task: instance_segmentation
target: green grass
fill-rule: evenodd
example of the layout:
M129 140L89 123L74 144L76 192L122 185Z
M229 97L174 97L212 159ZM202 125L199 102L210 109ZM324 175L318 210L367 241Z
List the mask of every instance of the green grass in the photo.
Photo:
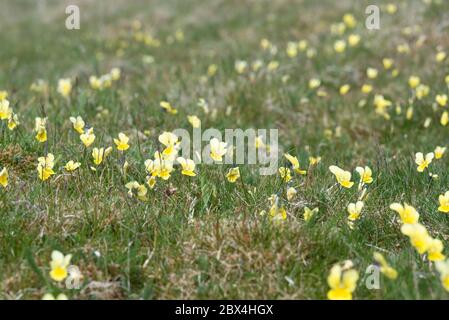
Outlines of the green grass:
M420 1L396 1L399 11L393 16L382 11L380 31L367 31L364 26L366 1L329 1L295 0L259 1L215 0L94 1L77 1L81 11L81 30L65 30L65 7L60 1L47 1L47 9L40 14L34 1L22 0L0 4L1 47L0 54L0 89L8 90L11 105L20 117L20 127L10 132L3 120L0 144L0 168L8 167L11 182L6 190L0 188L0 275L1 299L40 299L46 292L63 292L73 299L180 299L325 299L328 289L326 278L333 264L351 259L360 276L354 299L448 299L434 266L417 254L401 230L390 203L407 201L421 213L420 222L447 246L449 217L438 211L438 196L449 189L448 155L431 163L429 170L439 176L438 181L416 171L415 152L432 152L437 145L447 145L447 128L439 123L443 107L433 107L435 95L448 92L444 79L449 72L449 62L437 63L434 58L438 45L447 51L448 3L427 5ZM231 185L224 177L229 165L197 166L198 175L192 179L176 171L168 181L159 180L145 203L128 197L125 183L134 180L145 182L144 160L150 158L159 147L157 135L178 128L191 128L186 115L197 114L204 128L277 128L282 149L298 156L303 167L307 167L309 155L322 157L322 161L305 176L294 175L290 185L299 190L296 198L287 204L288 218L279 225L258 213L271 209L268 199L274 192L285 198L285 186L277 175L260 177L256 166L242 165L240 181ZM348 203L357 201L357 185L348 190L337 187L328 167L335 164L353 172L353 180L359 181L354 167L369 165L373 170L374 181L369 187L364 210L353 231L346 225ZM72 263L77 265L85 278L81 290L69 290L48 277L51 250L73 254ZM56 175L44 183L38 179L36 166L46 147L34 139L34 118L48 115L48 151L56 156ZM110 147L120 131L131 137L126 159L130 165L127 175L122 175L120 155L116 149L97 172L90 171L92 147ZM379 291L365 288L365 270L373 261L373 251L381 251L400 275L395 282L382 277ZM79 115L94 128L97 139L84 158L84 149L68 118ZM422 82L430 86L430 94L421 101L414 101L413 119L404 118L412 93L407 83L410 75L419 75ZM97 92L89 87L88 76L105 74L113 67L121 67L123 77L110 88ZM373 93L381 94L403 109L399 115L390 107L391 120L386 120L374 112ZM302 51L293 59L285 54L286 42L307 39L318 55L309 60ZM332 49L334 41L352 33L361 35L360 45L338 56ZM162 45L155 47L136 41L131 26L136 18ZM350 11L358 20L356 28L341 35L330 34L330 27ZM264 60L262 71L240 75L234 70L235 60L253 61ZM57 79L69 77L75 82L69 101L56 92ZM28 88L37 78L49 81L48 95L34 93ZM319 97L307 86L310 78L319 78L328 97ZM395 78L381 66L383 57L392 57L400 74ZM71 177L62 168L68 160L79 160L83 166ZM261 38L268 38L278 49L274 57L259 47ZM177 116L161 112L159 101L168 100L179 110ZM319 213L307 224L303 218L304 207L319 207ZM209 102L211 113L205 114L196 104L200 97ZM379 69L378 79L366 79L366 67ZM399 55L395 46L408 42L412 52ZM359 88L367 82L375 87L371 95L363 95ZM347 82L353 89L345 96L340 96L337 89ZM217 75L207 79L208 65L217 64ZM266 65L274 60L280 63L278 70L267 72ZM417 26L421 28L412 35L404 35L403 28ZM184 31L184 41L175 40L176 30ZM427 36L423 46L415 46L419 37ZM143 57L151 54L155 61L144 64ZM422 125L428 116L433 121L427 129Z

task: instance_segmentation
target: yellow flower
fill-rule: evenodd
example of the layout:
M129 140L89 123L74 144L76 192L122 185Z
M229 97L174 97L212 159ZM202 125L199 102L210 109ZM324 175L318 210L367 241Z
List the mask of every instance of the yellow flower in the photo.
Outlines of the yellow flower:
M68 300L68 298L65 294L61 293L56 296L56 297L54 296L50 293L46 293L42 298L42 300Z
M270 220L277 222L282 221L287 219L287 213L285 208L283 207L278 207L277 203L276 203L271 206L269 214L270 214Z
M446 126L448 124L449 120L449 113L446 111L444 111L441 116L440 122L442 126Z
M51 278L56 281L59 282L63 281L67 276L68 274L67 268L69 265L70 261L72 257L70 254L65 256L60 252L56 250L54 250L51 255L51 260L50 265L51 269L50 274Z
M416 96L418 100L420 100L428 95L430 91L430 88L426 85L419 85L416 89Z
M389 58L384 58L382 61L384 68L384 69L388 70L393 66L394 62L394 60Z
M291 175L290 170L289 168L281 167L278 169L281 177L286 183L290 181L291 179Z
M1 100L0 101L0 120L5 120L9 118L12 112L12 110L9 106L9 101L5 99Z
M317 88L321 85L321 81L320 80L316 78L313 78L309 80L309 84L308 84L310 89L312 89L312 90Z
M354 34L352 34L348 36L348 44L352 47L356 47L359 43L361 38L360 35Z
M343 40L337 40L334 44L334 48L335 52L339 53L343 53L345 51L346 47L346 42Z
M84 133L85 123L82 117L78 116L76 117L70 117L70 120L73 125L73 127L79 134L83 134Z
M361 182L363 182L365 184L369 184L373 182L372 174L372 170L367 166L363 167L356 167L356 170L357 172L360 176Z
M82 164L78 162L74 162L73 160L71 160L66 163L65 168L68 172L72 172L79 168L81 165Z
M136 181L133 181L128 183L124 186L128 189L128 195L131 197L135 197L140 200L142 201L146 201L147 199L146 195L147 193L147 189L144 184L140 184Z
M434 151L435 159L441 159L443 156L446 150L446 147L437 146Z
M186 159L182 157L179 157L175 160L177 160L177 162L181 164L182 169L181 173L184 175L191 176L196 176L196 173L194 172L195 168L195 164L194 161L190 159Z
M337 180L338 183L342 186L346 188L350 188L353 186L354 182L350 181L351 179L351 173L348 171L346 171L336 166L330 166L329 169L335 176Z
M170 160L170 162L174 160L178 151L178 137L174 134L170 132L163 132L158 138L159 142L165 146L166 148L164 149L162 153L165 158Z
M116 144L118 150L123 151L127 150L129 147L128 141L129 143L129 137L125 135L126 134L120 132L118 136L119 139L114 139L114 143Z
M170 159L164 158L157 150L155 153L155 160L151 160L151 159L145 161L145 165L146 169L152 176L156 176L164 180L168 180L170 177L170 175L173 170L173 163Z
M351 14L348 13L343 16L343 21L345 25L349 28L354 28L356 26L357 22L355 18L352 14Z
M315 214L319 212L319 208L318 207L311 210L310 208L306 207L305 206L303 217L304 215L304 220L307 222L311 220Z
M417 251L420 255L426 252L430 246L433 239L430 237L425 227L418 223L413 224L404 224L401 228L401 232L409 237L412 245Z
M447 105L448 100L448 96L445 94L441 94L443 95L436 95L435 101L441 106L443 107Z
M5 100L8 96L8 92L4 90L0 90L0 101L1 101Z
M371 93L373 89L373 86L368 84L364 84L361 88L362 93L367 94Z
M19 119L17 114L12 113L8 119L8 128L9 130L13 130L20 124Z
M346 85L342 85L339 90L340 95L344 96L345 95L349 92L351 88L349 84L344 84Z
M327 295L328 299L333 300L352 300L352 294L356 287L359 276L357 270L353 269L344 270L340 264L335 264L331 269L327 279L328 284L330 288Z
M416 76L410 76L408 81L409 87L413 89L417 88L420 83L420 78Z
M58 84L57 90L62 96L66 98L70 95L72 88L71 80L68 78L64 79L59 79Z
M221 142L216 138L214 138L210 140L210 157L215 161L222 161L222 157L227 153L227 143L223 142Z
M189 122L192 126L194 128L199 128L201 125L201 121L196 115L192 115L187 117Z
M312 166L316 165L321 161L321 157L317 156L319 157L315 157L311 156L309 158L309 165Z
M93 132L93 128L88 128L84 133L80 135L80 139L86 147L88 147L93 144L93 143L95 139L95 135Z
M390 205L390 209L397 212L400 216L401 220L404 224L414 224L418 222L419 218L419 214L414 207L411 206L406 203L405 202L403 206L399 203L393 203Z
M46 181L50 176L55 174L53 170L54 164L54 155L50 153L45 157L39 157L38 160L38 164L37 169L39 178L43 181Z
M397 5L393 3L390 3L386 5L386 9L387 13L392 14L396 13L397 9Z
M290 201L294 198L297 193L297 190L293 187L289 187L286 192L288 202L289 201Z
M240 178L240 174L239 167L233 167L235 168L230 168L226 176L227 180L232 183L236 182L236 180Z
M388 278L392 280L396 279L398 274L396 270L390 266L382 254L377 252L374 252L373 256L375 261L380 265L380 271Z
M43 142L47 141L47 132L46 128L47 118L43 118L37 117L35 119L35 126L36 138L39 142L43 143Z
M449 191L448 191L443 195L439 195L439 204L438 211L442 212L447 213L449 212Z
M350 203L347 208L348 214L349 212L348 220L353 221L358 220L360 217L361 212L364 205L365 204L361 201L357 201L356 203Z
M150 188L151 189L153 189L157 181L156 182L156 177L154 176L147 176L147 182L146 182Z
M437 261L435 265L438 272L439 272L440 276L440 280L445 290L449 292L449 258L448 260L442 261Z
M308 172L306 170L302 170L300 167L299 161L297 157L295 156L293 156L288 153L287 152L284 156L290 163L292 167L293 170L297 173L303 175L304 175Z
M100 79L98 77L94 76L90 76L89 78L89 82L92 89L97 90L102 89L102 83Z
M178 110L172 107L170 103L166 101L161 101L160 103L160 107L168 113L171 114L177 114Z
M425 159L423 153L419 152L415 154L415 163L418 165L417 170L419 172L423 172L429 165L432 161L434 157L434 153L432 152L426 154Z
M4 167L0 172L0 185L2 185L5 189L8 185L8 181L9 175L8 171L6 167Z
M119 80L121 76L121 72L120 68L115 67L110 70L110 75L112 80L115 81Z
M111 153L112 149L112 147L109 147L105 149L103 148L97 149L99 148L94 148L92 152L92 156L94 161L94 164L98 166L99 165L104 161L105 161L107 156Z
M235 62L235 69L238 74L241 74L245 72L248 66L248 62L239 60Z
M207 74L209 77L213 77L216 73L218 69L218 66L216 64L213 64L209 65L207 70Z
M444 248L442 241L438 239L432 239L427 250L428 256L429 261L441 261L445 259L445 257L442 253L442 252Z
M286 52L288 57L293 58L297 56L298 52L297 44L294 42L288 42L287 45Z
M369 79L373 79L377 78L378 74L378 70L374 68L368 68L366 72L367 76Z
M447 55L444 51L439 51L435 56L435 60L438 62L442 62L446 59Z

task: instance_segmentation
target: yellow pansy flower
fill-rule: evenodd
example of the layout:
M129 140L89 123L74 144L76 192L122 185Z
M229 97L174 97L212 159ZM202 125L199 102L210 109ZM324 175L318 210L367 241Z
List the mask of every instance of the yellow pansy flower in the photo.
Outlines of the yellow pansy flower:
M84 133L80 135L80 139L86 147L88 147L93 144L93 143L95 139L95 135L93 131L93 128L88 128Z
M339 53L343 53L346 49L346 42L343 40L337 40L334 44L334 48L335 52Z
M435 159L441 159L443 156L446 150L446 147L437 146L434 151Z
M175 158L178 151L178 137L174 134L170 132L163 132L158 138L159 142L162 144L166 147L162 152L162 154L165 158L171 160L169 161L174 161Z
M308 84L309 88L313 90L314 89L318 88L321 84L321 83L320 79L315 78L311 78L313 79L310 79Z
M317 156L319 157L315 157L311 156L309 158L309 165L312 166L316 165L321 161L321 157Z
M349 28L354 28L356 26L357 22L355 18L352 14L348 13L343 16L343 21L345 25Z
M313 209L307 208L309 207L304 207L304 212L303 217L304 215L304 220L307 222L311 220L315 214L319 212L319 208L317 207Z
M129 147L129 143L128 145L129 139L130 138L123 133L121 131L118 136L118 139L114 139L114 143L116 144L117 149L121 151L126 151Z
M367 94L371 93L373 89L373 86L368 84L364 84L361 88L362 93Z
M140 184L136 181L131 181L133 182L128 182L125 186L128 190L128 195L131 197L135 197L140 200L142 201L146 201L147 199L146 195L147 193L147 189L144 184Z
M49 293L46 293L42 298L42 300L68 300L68 298L65 294L61 293L56 296L56 298L53 294Z
M177 114L178 110L172 107L170 103L166 101L161 101L160 103L160 107L165 111L170 114Z
M290 201L294 198L297 193L297 190L293 187L289 187L286 192L288 202L289 201Z
M0 172L0 185L5 188L8 186L8 181L9 175L8 171L6 167L4 167Z
M378 252L374 252L373 255L374 259L380 266L380 271L388 278L392 280L396 279L398 274L396 270L390 266L382 254Z
M270 216L270 220L277 222L282 221L287 219L287 213L286 209L282 206L283 207L279 207L276 203L271 206L269 214Z
M441 261L445 259L445 257L442 252L444 248L442 241L438 239L432 239L429 244L427 251L429 261Z
M348 36L348 43L351 47L355 47L359 44L361 39L360 35L356 34L352 34Z
M440 121L440 122L442 126L446 126L448 124L449 120L449 113L446 111L444 111L441 116Z
M186 159L182 157L179 157L175 160L181 165L182 169L181 173L184 175L191 176L196 176L196 173L194 172L195 168L195 164L193 160L189 159Z
M348 214L349 212L348 220L353 221L358 220L360 217L361 212L363 208L364 204L362 201L358 201L355 203L350 203L347 208Z
M414 224L418 222L419 218L419 214L415 208L405 203L402 205L399 203L393 203L390 205L390 209L397 212L400 216L401 221L405 224Z
M412 245L417 251L420 255L426 252L431 244L432 239L429 235L425 227L418 223L413 224L404 224L401 228L401 232L409 237Z
M235 65L234 66L237 73L240 74L244 73L247 70L248 64L246 61L238 60L239 61L235 61Z
M432 152L426 154L425 159L423 153L419 152L415 154L415 163L418 165L417 170L419 172L423 172L429 165L432 161L434 157L434 153Z
M418 100L420 100L428 95L430 91L430 88L426 85L422 85L421 83L415 90L416 96Z
M345 95L349 92L351 88L349 84L344 84L346 85L342 85L339 90L340 95L344 96Z
M61 94L62 96L66 98L70 95L72 88L71 79L67 78L63 79L59 79L57 88L57 92Z
M297 157L295 156L293 156L288 153L287 152L284 156L290 163L294 172L298 173L299 174L304 175L308 172L306 170L302 170L300 167L299 161Z
M92 151L92 155L94 163L94 164L98 166L99 165L104 161L105 161L107 156L111 153L112 149L112 147L107 147L109 148L94 148Z
M2 100L0 100L0 120L5 120L9 118L12 112L12 110L9 106L10 104L8 100L4 99Z
M85 123L82 117L78 116L76 117L70 117L70 119L69 119L73 125L73 127L79 134L83 134L84 133Z
M81 163L79 162L75 162L72 160L71 160L66 163L65 168L68 172L72 172L79 168L81 165Z
M416 76L410 76L408 81L409 87L413 89L417 88L420 83L420 78Z
M328 299L333 300L352 300L352 294L356 287L359 276L358 272L354 269L344 270L340 264L335 264L331 269L327 279L328 284L330 288L327 295Z
M214 138L210 140L210 157L215 161L222 161L222 157L227 153L227 143L219 141L217 138Z
M13 130L20 124L19 119L17 114L11 113L10 117L8 119L8 128L9 130Z
M351 181L351 172L347 171L344 170L336 166L333 165L329 167L329 169L335 176L338 183L342 186L346 188L350 188L353 186L354 182Z
M157 181L156 182L156 177L154 176L147 176L147 180L146 182L150 188L151 189L153 189Z
M440 280L445 290L449 292L449 258L448 260L442 261L437 261L435 264L436 268L440 275Z
M71 254L67 255L64 256L60 251L54 250L51 254L51 260L50 265L51 269L50 274L51 278L56 281L59 282L63 281L67 276L68 274L67 268L69 265L72 256Z
M201 120L195 115L191 115L186 118L188 118L188 122L192 125L193 128L199 128L201 125Z
M239 167L234 167L229 169L227 174L226 175L227 180L232 183L236 182L236 180L240 178L240 174Z
M384 68L384 69L388 70L389 69L393 66L394 62L394 60L389 58L384 58L382 61Z
M442 107L446 106L448 101L448 96L445 94L441 94L443 95L438 94L437 96L436 94L435 100L438 104L439 105Z
M45 157L39 157L38 160L38 167L37 165L38 177L43 181L45 181L53 175L56 173L53 171L54 163L54 155L50 153Z
M35 119L35 126L36 138L39 142L43 143L43 142L47 141L47 132L46 128L47 118L43 118L37 117Z
M439 204L438 211L442 212L447 213L449 212L449 191L448 191L443 195L439 195Z
M290 169L285 167L280 167L278 170L281 178L282 178L284 182L288 183L291 179L292 178L291 176Z
M371 68L371 67L366 70L367 77L370 79L374 79L377 78L378 74L378 70L374 68Z
M446 52L443 51L439 51L435 56L435 60L438 62L442 62L446 59L447 55Z
M367 166L363 167L356 167L356 171L360 176L361 182L363 182L365 184L369 184L373 182L372 174L372 170Z

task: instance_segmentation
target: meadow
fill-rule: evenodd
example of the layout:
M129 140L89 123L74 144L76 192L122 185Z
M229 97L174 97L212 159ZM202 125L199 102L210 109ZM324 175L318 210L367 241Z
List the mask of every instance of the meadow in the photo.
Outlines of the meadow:
M293 0L187 0L41 1L22 0L0 2L0 299L449 299L449 215L448 125L449 121L449 2L438 0L333 1ZM258 165L219 164L225 154L233 148L211 141L214 165L194 164L178 154L178 138L169 133L178 128L192 130L200 124L202 128L233 129L261 128L278 130L279 168L273 175L259 175ZM80 8L80 30L67 30L65 7L72 3ZM368 30L365 25L367 5L380 7L380 29ZM366 269L377 265L379 288L367 286L373 274ZM248 141L259 149L270 150L272 141Z

